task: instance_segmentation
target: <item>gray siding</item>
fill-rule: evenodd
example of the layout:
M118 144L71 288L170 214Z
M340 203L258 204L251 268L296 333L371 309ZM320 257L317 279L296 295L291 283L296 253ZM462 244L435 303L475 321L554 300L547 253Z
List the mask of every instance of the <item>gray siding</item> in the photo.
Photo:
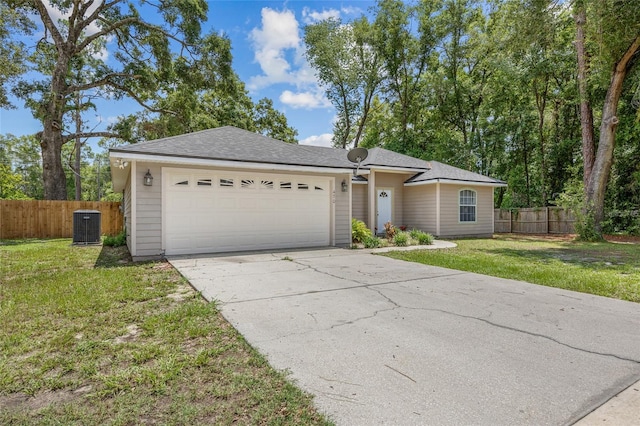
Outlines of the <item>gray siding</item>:
M436 185L430 185L408 186L404 188L404 202L403 206L405 223L408 229L418 229L436 235L437 231L436 222L437 215L436 208Z
M440 236L487 236L493 234L493 187L487 187L468 185L446 184L440 184L440 195L441 217ZM463 189L470 189L476 191L477 195L476 200L476 222L459 222L459 191Z
M136 203L136 252L133 256L140 257L155 257L163 255L162 240L162 219L161 215L162 209L162 179L161 166L155 163L137 163L135 180L137 204ZM154 178L152 186L143 186L143 178L148 169Z
M368 207L367 198L368 184L352 184L352 192L353 190L352 199L352 213L353 217L367 224L368 218Z

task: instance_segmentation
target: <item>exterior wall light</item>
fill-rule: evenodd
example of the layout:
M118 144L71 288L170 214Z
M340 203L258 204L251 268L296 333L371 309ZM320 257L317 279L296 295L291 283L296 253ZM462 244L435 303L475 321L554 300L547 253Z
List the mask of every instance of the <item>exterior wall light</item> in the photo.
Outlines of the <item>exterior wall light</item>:
M150 173L150 172L149 168L148 170L144 176L143 181L144 186L152 186L153 177L152 176Z
M343 179L341 186L342 192L347 192L348 190L348 184L346 180L347 179Z

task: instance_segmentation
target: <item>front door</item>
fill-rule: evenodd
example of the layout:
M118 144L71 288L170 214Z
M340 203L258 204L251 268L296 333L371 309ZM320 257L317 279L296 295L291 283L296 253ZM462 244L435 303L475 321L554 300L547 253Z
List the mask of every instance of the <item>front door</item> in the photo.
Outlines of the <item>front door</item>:
M384 224L392 220L392 189L377 189L377 233L384 233L385 231Z

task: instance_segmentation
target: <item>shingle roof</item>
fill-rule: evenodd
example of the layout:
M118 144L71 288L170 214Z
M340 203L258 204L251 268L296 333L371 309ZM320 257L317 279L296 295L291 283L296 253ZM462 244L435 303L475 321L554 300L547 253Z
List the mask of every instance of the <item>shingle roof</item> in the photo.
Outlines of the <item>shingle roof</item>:
M291 144L231 126L228 126L112 148L111 152L200 159L320 167L353 169L355 165L347 159L347 151L343 149ZM375 166L408 169L413 169L417 173L406 182L424 182L440 178L464 181L503 184L501 181L434 161L429 162L381 148L372 148L360 167L365 170Z
M112 152L132 153L190 158L262 163L339 168L352 168L353 164L346 159L346 151L332 148L291 144L238 128L227 126L202 131L113 148Z
M452 180L466 182L478 182L502 185L506 183L503 181L455 167L435 161L430 161L431 169L429 170L415 175L406 181L406 183L410 183L425 182L433 180L442 179Z

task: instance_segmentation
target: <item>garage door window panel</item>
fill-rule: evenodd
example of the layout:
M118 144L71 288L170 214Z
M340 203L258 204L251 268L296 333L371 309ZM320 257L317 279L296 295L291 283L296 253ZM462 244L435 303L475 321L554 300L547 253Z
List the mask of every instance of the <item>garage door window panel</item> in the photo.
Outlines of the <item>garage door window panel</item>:
M234 179L232 178L220 178L218 181L218 186L222 188L233 188L234 186Z

